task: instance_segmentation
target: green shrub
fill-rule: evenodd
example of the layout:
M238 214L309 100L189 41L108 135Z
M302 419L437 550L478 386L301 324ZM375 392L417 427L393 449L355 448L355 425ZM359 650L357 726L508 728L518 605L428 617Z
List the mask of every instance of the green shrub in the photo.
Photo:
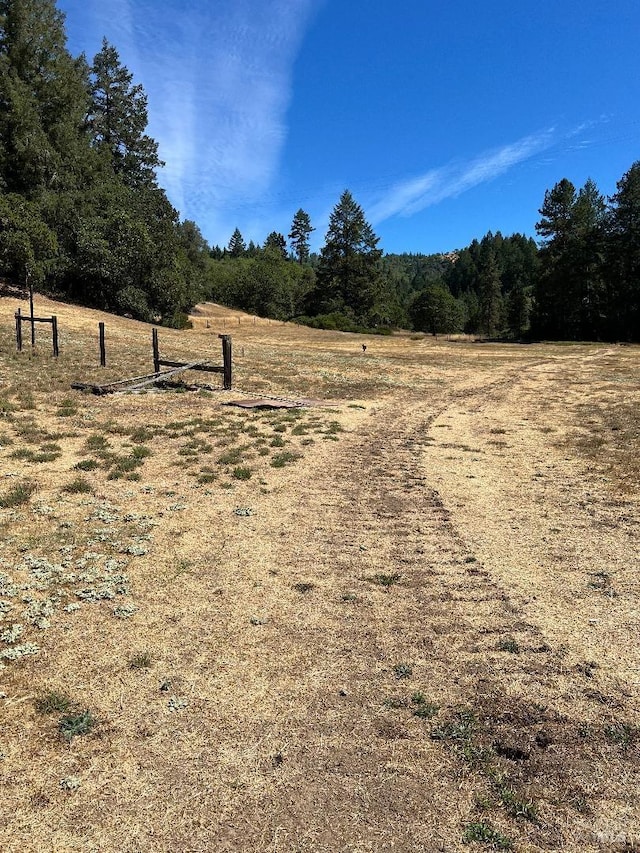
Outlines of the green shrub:
M73 494L87 494L93 492L93 486L83 477L79 476L62 488L62 492Z
M84 471L89 471L94 470L99 467L99 463L94 459L86 459L78 462L74 467L74 469Z
M64 713L71 707L71 700L63 694L56 691L49 691L36 699L34 705L37 712L41 714Z
M73 737L88 734L94 726L96 721L88 709L79 713L72 713L65 716L60 720L59 727L60 732L67 741L71 741Z
M247 467L240 466L233 469L232 475L235 479L242 480L249 480L252 475L251 469Z
M35 491L37 487L35 483L29 482L25 482L17 484L11 488L0 497L0 508L13 508L28 503L32 495Z
M293 453L288 451L284 451L277 454L270 460L270 465L275 468L282 468L299 458L298 454Z

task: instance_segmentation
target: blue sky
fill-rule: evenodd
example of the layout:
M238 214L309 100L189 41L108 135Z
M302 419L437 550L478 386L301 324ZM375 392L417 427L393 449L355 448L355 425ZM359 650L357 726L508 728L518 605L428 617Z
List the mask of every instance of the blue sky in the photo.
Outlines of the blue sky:
M329 215L344 188L350 189L388 252L442 252L462 247L489 230L532 235L545 190L565 176L579 187L591 176L605 196L614 193L616 182L640 156L640 4L635 0L452 0L443 4L420 0L128 0L58 0L66 15L70 51L94 56L104 34L149 96L149 133L159 142L161 156L167 164L158 177L183 218L195 219L210 244L226 245L236 226L246 239L261 243L272 229L287 234L299 206L311 215L315 248L323 244Z

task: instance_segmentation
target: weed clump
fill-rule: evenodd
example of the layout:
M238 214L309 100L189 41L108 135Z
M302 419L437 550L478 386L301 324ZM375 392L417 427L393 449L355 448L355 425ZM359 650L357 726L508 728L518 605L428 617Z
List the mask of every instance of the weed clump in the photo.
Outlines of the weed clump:
M36 699L34 703L35 709L38 713L42 714L65 713L71 706L71 701L65 694L55 691L49 691Z
M73 466L75 470L85 471L89 471L94 470L99 467L99 463L94 459L85 459L80 461Z
M96 721L88 708L85 711L66 715L60 720L59 729L64 739L70 742L76 736L84 735L89 733L95 725Z
M392 574L378 573L372 577L372 582L381 586L388 588L399 582L401 578L401 573L390 573Z
M70 417L76 414L78 410L76 405L74 401L66 397L60 404L55 414L59 417Z
M232 472L232 477L235 479L245 481L250 479L252 475L252 471L251 468L244 466L239 466L234 468Z
M16 507L28 503L30 499L37 487L35 483L31 482L24 482L17 484L11 488L0 497L0 508L6 509Z
M151 666L152 660L152 655L148 652L141 652L136 654L130 659L129 664L130 669L135 670L147 669Z
M463 843L468 844L476 842L489 845L495 849L502 850L509 850L513 849L513 841L508 837L502 834L487 822L470 823L466 828L462 838Z
M640 741L640 727L624 723L617 723L605 726L604 733L607 739L612 743L620 746L625 750L635 743Z
M400 679L409 678L412 674L413 670L411 665L403 662L395 665L393 669L396 678Z
M84 477L79 476L62 488L63 492L71 494L88 494L93 492L93 487Z
M270 465L275 468L283 468L288 464L298 459L300 457L296 454L288 451L284 451L277 454L271 459Z
M509 637L500 640L497 647L499 651L508 652L514 654L518 654L520 651L520 647L518 643L514 638Z
M428 701L422 692L415 692L411 699L412 703L416 706L413 711L413 715L422 719L429 719L436 715L439 709L438 706L433 703Z
M85 444L86 451L105 451L109 446L109 441L104 435L98 434L93 434L86 439Z

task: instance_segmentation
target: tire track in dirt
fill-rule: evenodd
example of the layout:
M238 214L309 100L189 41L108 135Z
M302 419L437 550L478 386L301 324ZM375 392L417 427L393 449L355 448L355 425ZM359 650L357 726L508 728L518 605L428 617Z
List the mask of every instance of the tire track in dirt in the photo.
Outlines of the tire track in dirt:
M588 740L579 734L586 726L571 698L581 695L585 679L562 662L567 649L551 649L537 625L527 620L504 582L473 553L432 481L423 457L431 444L430 429L438 413L428 414L424 401L380 407L330 455L317 462L293 512L283 512L275 559L283 567L281 597L298 581L316 584L301 609L282 609L283 632L276 641L294 649L312 642L314 653L313 679L301 679L297 696L307 709L303 767L317 769L326 755L316 739L333 744L342 761L326 764L312 798L332 831L315 835L312 850L332 850L349 836L335 807L335 791L368 823L373 811L394 802L393 835L376 837L381 850L393 836L395 849L435 849L432 832L441 839L442 849L457 849L463 820L473 820L473 795L497 799L498 823L507 798L488 771L449 763L450 755L428 741L428 727L411 719L411 691L420 692L441 709L440 718L451 719L463 707L472 709L478 725L474 749L491 752L490 769L522 803L537 801L537 822L506 821L506 830L529 850L591 850L578 812L590 793L607 799L607 807L618 809L616 780L638 768L633 756L616 752L603 734L605 727L592 726ZM370 768L388 766L388 742L396 757L403 753L402 807ZM517 383L519 374L510 371L480 389L454 391L455 398L479 399ZM351 778L368 778L365 790L378 792L366 809L356 807L349 786ZM295 806L279 818L294 836L301 817ZM413 772L439 794L425 800ZM603 784L594 791L591 775L595 764ZM298 735L288 732L291 754L296 754ZM502 759L502 753L528 756L525 762ZM304 774L295 777L302 791L308 786ZM293 543L288 541L286 531L296 531ZM429 810L427 822L415 819ZM347 698L337 699L339 685ZM349 767L346 777L336 768Z
M429 727L411 715L411 694L421 692L446 715L463 706L475 708L492 703L500 717L499 702L512 695L515 703L532 688L537 694L556 691L559 663L535 626L524 621L505 590L470 551L429 478L422 459L434 415L426 416L424 404L414 402L400 410L393 406L377 410L358 431L344 438L331 456L320 460L295 508L283 513L279 533L295 530L295 543L275 531L258 535L278 543L271 560L282 567L273 618L278 628L265 642L275 654L282 648L294 649L295 668L305 656L300 650L313 647L312 671L300 675L292 700L305 706L304 725L281 732L288 751L286 788L300 792L284 810L281 799L257 802L255 821L276 813L279 827L292 844L303 824L313 844L287 847L294 850L376 849L421 850L458 849L462 826L474 788L486 788L486 779L460 783L460 769L445 749L429 738ZM349 846L352 828L345 823L345 809L370 830L371 847ZM530 831L541 842L556 831L548 824ZM281 654L277 679L291 684L291 674L282 672L290 663ZM518 655L499 648L498 641L508 637L518 646ZM303 595L290 590L302 581L316 586ZM303 812L310 796L315 805L313 816ZM381 778L381 768L392 774L394 785ZM392 804L394 817L379 821ZM353 792L353 779L360 779L361 793Z

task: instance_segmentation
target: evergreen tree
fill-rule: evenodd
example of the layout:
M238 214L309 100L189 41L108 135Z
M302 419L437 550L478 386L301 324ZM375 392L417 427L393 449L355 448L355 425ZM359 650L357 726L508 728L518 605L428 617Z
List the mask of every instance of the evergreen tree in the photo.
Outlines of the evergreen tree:
M557 339L567 337L568 318L571 312L571 306L575 303L573 288L575 282L569 260L569 249L574 225L573 212L576 200L576 188L568 179L563 179L550 190L546 190L540 213L542 218L536 225L536 231L543 239L540 256L542 266L535 293L536 304L535 321L536 334Z
M518 279L515 284L509 292L506 301L506 319L510 332L517 338L521 337L528 329L530 320L531 304L530 288L526 287L522 279Z
M495 251L489 240L481 248L479 276L479 303L480 331L487 336L493 336L499 328L502 314L501 279Z
M345 313L363 324L374 321L380 307L381 283L380 261L382 253L378 247L379 239L365 218L362 208L357 204L349 191L345 190L331 214L325 244L322 249L317 274L317 284L313 299L316 313L327 313L336 312Z
M267 237L264 244L264 249L272 251L279 257L283 259L287 258L286 238L280 233L273 230Z
M574 225L573 211L576 200L576 188L568 179L564 178L551 189L545 192L543 204L539 212L542 218L536 225L536 231L543 239L544 245L558 251L566 248L570 239Z
M20 195L0 193L0 274L12 277L25 284L28 276L32 285L38 286L43 282L46 274L57 252L57 242L55 234L43 222L37 205Z
M131 73L121 64L117 50L104 39L101 51L95 56L91 72L91 105L87 120L94 144L98 150L105 153L114 172L122 177L123 181L130 187L153 186L156 180L155 170L163 165L158 156L158 144L145 133L148 121L147 98L141 84L134 85Z
M83 184L82 168L88 147L83 131L83 120L87 110L86 65L82 60L74 60L67 50L63 15L52 0L0 0L0 190L20 193L34 198L45 190L57 191L70 186Z
M536 301L534 323L536 332L547 337L573 339L600 337L602 333L606 299L603 275L603 255L607 222L605 201L590 178L578 193L570 181L564 179L547 191L540 212L543 218L536 224L536 230L544 239L540 254L541 268L535 291Z
M228 246L228 252L231 257L236 258L243 256L246 252L247 248L241 233L239 229L236 227L230 239Z
M311 234L315 229L312 227L309 214L300 208L294 216L289 237L294 254L300 264L306 263L309 259L310 249L309 239Z
M636 161L617 184L617 192L611 199L611 228L608 249L610 327L610 337L631 341L640 341L640 161Z
M576 280L574 291L575 305L572 313L574 320L573 327L569 330L573 337L580 339L600 339L605 332L605 317L607 313L607 301L604 264L606 236L608 225L608 215L606 203L593 180L589 179L579 191L574 207L574 231L570 255L573 273Z

